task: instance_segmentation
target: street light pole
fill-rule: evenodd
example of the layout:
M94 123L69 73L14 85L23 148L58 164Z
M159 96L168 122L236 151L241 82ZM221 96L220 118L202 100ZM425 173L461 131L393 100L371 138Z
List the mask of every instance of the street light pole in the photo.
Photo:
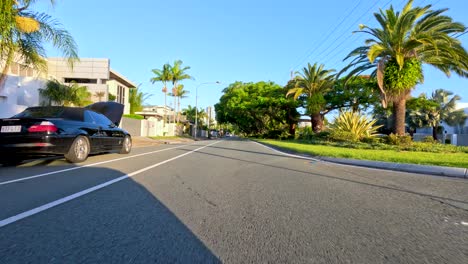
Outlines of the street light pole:
M214 82L210 82L200 83L200 84L196 86L196 94L195 111L195 133L194 137L195 139L197 138L198 122L198 91L198 87L205 84L220 84L220 82L218 81Z

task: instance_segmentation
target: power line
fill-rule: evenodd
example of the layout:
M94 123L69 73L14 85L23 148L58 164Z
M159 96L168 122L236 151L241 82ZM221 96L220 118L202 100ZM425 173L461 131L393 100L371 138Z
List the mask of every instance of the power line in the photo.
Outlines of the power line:
M381 0L380 0L378 1L377 1L358 18L352 23L351 22L351 26L346 29L342 34L337 37L334 41L336 41L339 39L343 36L344 36L345 32L349 32L351 28L353 28L355 24L361 20L364 16L368 14L368 12L378 5ZM296 65L293 69L297 68L300 65L311 56L312 56L313 53L318 51L319 49L334 32L335 34L336 29L329 33L327 37L322 43L321 41L321 45L318 47L312 52L305 57L300 64ZM330 46L325 49L325 50L321 52L322 54L328 50L332 46ZM385 6L389 4L392 1L390 0L385 5Z
M331 46L330 46L322 52L322 56L321 57L320 56L318 60L326 58L327 56L331 54L346 42L350 39L346 38L342 41L325 55L323 55ZM366 13L364 13L361 17L360 17L352 24L344 31L348 32L355 26L354 24L358 22ZM332 42L338 41L341 37L346 36L343 34L339 36ZM385 7L392 2L391 1L391 0L390 0L382 7ZM365 23L367 23L369 22L371 18L368 18ZM373 8L374 7L371 7L367 12ZM335 53L335 56L338 56L336 55L340 53ZM356 35L355 40L356 40L358 36ZM375 6L377 3L374 5Z
M362 1L363 0L360 0L353 8L350 12L348 12L348 15L344 16L343 18L333 29L326 37L324 41L321 42L320 46L324 43L339 26L344 23L347 18L348 18L349 13L351 13L357 8ZM311 48L311 50L305 53L306 54L300 57L306 56L302 59L300 59L300 61L297 65L292 68L293 70L303 63L308 57L312 55L312 53L317 49ZM312 46L312 47L316 45L317 44L319 40L317 39Z

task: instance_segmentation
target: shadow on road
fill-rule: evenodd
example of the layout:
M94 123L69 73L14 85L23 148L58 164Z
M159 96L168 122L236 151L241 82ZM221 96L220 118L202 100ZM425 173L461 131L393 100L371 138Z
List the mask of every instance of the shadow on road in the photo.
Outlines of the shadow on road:
M0 228L0 263L162 263L220 263L220 261L188 227L148 189L131 178L127 178L103 188ZM40 201L21 202L28 199L27 195L21 191L29 185L33 185L35 181L26 181L0 186L0 201L5 193L17 193L17 206L28 204L28 210L56 200L99 184L88 179L104 179L103 174L116 180L125 173L107 168L89 167L79 173L87 173L83 176L89 186L76 186L76 190L61 194L63 189L71 188L77 182L76 175L60 175L65 179L61 187L57 186L47 189L37 189L35 195ZM4 204L1 206L16 206L12 204ZM9 196L8 200L15 200Z

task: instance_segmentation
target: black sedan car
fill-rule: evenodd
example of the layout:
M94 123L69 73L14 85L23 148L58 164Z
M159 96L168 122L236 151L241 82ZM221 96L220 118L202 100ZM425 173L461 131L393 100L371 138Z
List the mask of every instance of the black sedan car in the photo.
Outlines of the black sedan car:
M18 163L22 160L34 157L64 155L65 159L73 163L82 162L86 160L89 154L94 154L108 152L118 152L125 155L131 151L132 143L130 134L117 126L122 116L124 105L113 102L100 102L88 106L84 108L80 107L46 106L28 108L22 112L8 119L0 119L0 163L4 165Z

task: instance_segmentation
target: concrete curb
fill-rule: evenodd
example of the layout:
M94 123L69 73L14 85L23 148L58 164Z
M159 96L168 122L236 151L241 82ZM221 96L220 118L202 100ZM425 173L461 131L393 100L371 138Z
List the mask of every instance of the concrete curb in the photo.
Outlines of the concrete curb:
M322 161L330 162L348 165L367 167L381 169L415 173L426 174L440 176L451 177L464 178L468 178L468 169L451 167L435 166L426 165L408 164L386 162L372 161L363 160L345 159L340 158L320 157L319 159Z
M468 177L468 168L459 168L453 167L435 166L425 165L411 164L397 163L376 161L362 160L339 158L335 158L319 156L315 158L321 161L341 164L354 166L367 167L371 168L389 170L414 173L448 177L453 177L467 179ZM293 155L290 154L294 152L289 150L288 149L286 153L285 150L278 147L267 144L261 143L256 141L252 141L274 150L284 154L288 156L299 156L307 159L311 159L311 157L300 153L296 153Z

